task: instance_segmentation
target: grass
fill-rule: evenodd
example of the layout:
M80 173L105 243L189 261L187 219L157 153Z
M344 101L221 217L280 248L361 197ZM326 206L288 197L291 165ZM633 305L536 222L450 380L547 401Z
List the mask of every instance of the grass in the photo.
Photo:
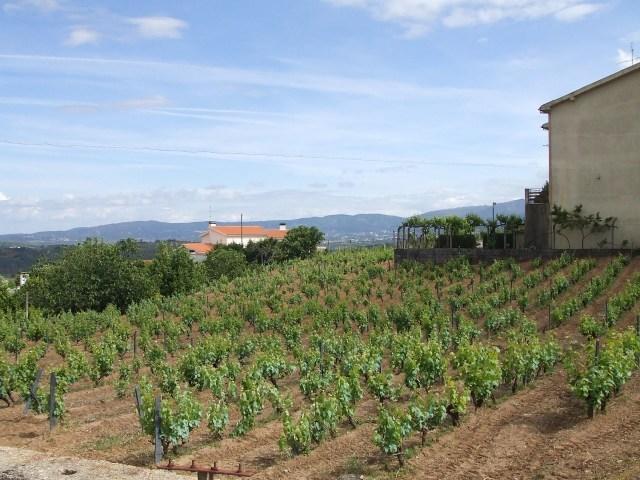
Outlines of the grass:
M84 448L90 450L103 451L107 451L117 446L124 446L129 444L134 441L134 437L130 435L109 435L98 438L94 441L85 443L83 446Z

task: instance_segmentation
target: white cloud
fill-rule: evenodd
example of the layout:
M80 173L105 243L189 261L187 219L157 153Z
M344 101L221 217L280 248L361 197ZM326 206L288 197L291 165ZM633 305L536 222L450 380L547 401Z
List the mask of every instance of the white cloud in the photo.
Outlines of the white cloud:
M188 24L184 21L176 18L163 16L150 16L146 17L129 18L127 21L137 27L137 31L139 35L145 38L167 38L174 39L181 38L183 30L187 28Z
M13 1L4 3L3 8L4 12L10 12L28 9L34 9L46 13L60 9L60 3L56 0L15 0Z
M79 26L72 29L64 43L64 44L68 46L75 47L88 44L96 44L100 38L100 34L94 30L85 27Z
M2 192L0 192L0 202L4 202L9 200L10 199L7 195Z
M423 34L433 25L439 23L452 28L494 23L506 20L531 20L550 17L560 21L576 21L603 8L603 4L582 0L324 0L334 5L364 9L378 20L398 23L404 27L406 36L413 37Z
M585 17L594 13L603 8L603 4L579 3L579 4L572 6L558 12L554 15L556 19L566 22L570 22L579 20Z

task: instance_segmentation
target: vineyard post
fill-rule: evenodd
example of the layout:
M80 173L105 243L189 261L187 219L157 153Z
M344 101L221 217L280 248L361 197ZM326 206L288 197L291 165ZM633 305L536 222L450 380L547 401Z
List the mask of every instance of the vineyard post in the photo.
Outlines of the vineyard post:
M551 330L552 328L552 314L551 316L552 308L552 302L550 302L548 306L548 330Z
M141 402L141 398L140 389L139 385L136 385L134 389L134 399L136 406L138 417L142 425L142 417Z
M29 317L29 294L28 289L25 296L25 319L26 323L28 323Z
M56 396L57 384L57 380L55 372L52 372L50 376L50 385L49 408L49 425L51 430L56 427L58 418L57 419L56 410L57 405Z
M600 338L596 338L595 343L595 357L596 363L599 359L600 355L600 346L601 348L600 342Z
M604 324L605 328L608 326L608 306L609 300L607 297L605 304L604 320Z
M154 455L155 463L158 464L161 460L164 454L163 448L160 436L161 432L161 396L157 395L155 400L154 419L154 442L155 446Z
M30 388L29 393L29 398L28 398L24 408L23 414L26 414L31 407L32 402L36 399L36 395L40 380L43 373L43 369L41 367L37 372L35 379Z
M133 336L133 357L134 361L136 359L137 351L137 330L135 330Z
M638 314L636 318L636 334L639 338L640 336L640 314Z

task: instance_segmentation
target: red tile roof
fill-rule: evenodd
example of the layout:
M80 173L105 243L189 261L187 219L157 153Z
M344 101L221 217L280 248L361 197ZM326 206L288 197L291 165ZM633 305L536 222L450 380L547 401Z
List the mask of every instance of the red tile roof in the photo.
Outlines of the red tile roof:
M191 252L193 252L199 254L206 254L214 248L214 245L202 243L186 243L182 245Z

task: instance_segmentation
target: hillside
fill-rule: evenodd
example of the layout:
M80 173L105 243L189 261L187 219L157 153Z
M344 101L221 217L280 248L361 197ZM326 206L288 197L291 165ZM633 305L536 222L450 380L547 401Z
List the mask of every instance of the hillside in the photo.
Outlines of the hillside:
M0 235L0 243L31 245L74 244L89 238L100 238L107 242L113 242L126 238L132 238L148 242L171 239L189 241L197 240L200 232L206 229L207 222L172 223L155 221L134 221L87 227L80 227L62 231L47 231L23 234L10 234ZM368 214L346 215L339 214L320 217L312 217L284 220L251 221L247 223L269 227L276 227L281 222L286 222L289 228L301 225L314 226L322 230L329 241L371 241L391 239L394 231L403 219L402 217L382 214ZM472 206L426 212L422 215L428 217L447 215L458 215L463 216L469 213L475 213L484 218L490 218L492 213L491 204L482 206ZM496 204L496 213L516 213L524 216L524 203L522 199ZM220 221L221 226L227 224Z

